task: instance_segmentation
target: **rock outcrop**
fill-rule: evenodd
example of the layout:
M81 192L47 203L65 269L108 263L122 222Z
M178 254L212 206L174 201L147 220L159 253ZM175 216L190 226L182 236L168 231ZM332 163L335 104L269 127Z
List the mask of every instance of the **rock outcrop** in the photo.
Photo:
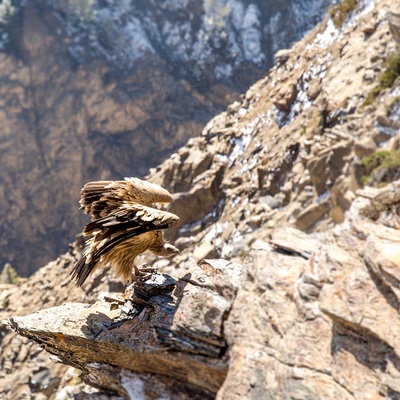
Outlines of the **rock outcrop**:
M87 337L75 327L36 323L38 318L59 312L83 326L88 324L80 305L72 309L62 303L87 303L89 308L103 310L88 323L116 322L116 334L146 315L154 328L158 323L153 318L161 307L144 304L141 313L117 327L125 302L112 312L102 300L124 290L107 270L101 270L80 289L73 287L67 275L81 250L76 242L71 251L45 267L19 286L6 286L0 297L2 319L33 340L45 339L47 349L68 365L69 358L84 371L86 381L102 382L102 388L97 391L78 380L76 370L58 363L54 367L43 348L37 349L33 342L1 325L0 398L45 398L51 394L63 399L78 393L87 398L105 395L105 390L111 390L116 397L129 395L128 384L150 398L162 396L152 391L152 378L172 398L170 386L181 380L180 398L208 395L220 399L261 398L383 399L400 397L398 351L398 308L399 178L399 77L383 84L386 71L392 71L399 59L393 23L388 21L388 12L397 12L398 3L388 0L372 2L365 0L348 14L342 26L338 27L328 18L291 49L280 53L275 65L266 77L252 86L244 95L206 125L200 137L194 138L149 174L148 179L165 187L175 194L172 211L181 216L182 224L169 237L182 252L171 259L157 259L144 255L139 262L149 262L177 281L170 297L174 320L166 323L174 332L168 339L185 336L184 344L204 342L206 335L192 335L208 326L208 317L215 322L211 344L219 343L220 352L192 354L177 341L161 343L159 334L148 339L159 349L167 343L171 358L180 351L188 364L199 357L219 364L227 378L213 381L213 390L176 371L168 373L158 370L144 371L134 365L119 364L115 358L101 359L101 369L87 367L90 358L80 360L58 344L56 333L65 334L67 329L78 341L94 347L103 338ZM215 262L238 266L241 271L239 282L216 283ZM204 282L188 281L184 275L197 270ZM226 313L205 316L207 311L215 308L215 298ZM102 332L112 343L113 325L109 325ZM177 288L187 282L181 304ZM201 301L189 302L195 292ZM204 258L220 260L200 264ZM363 187L367 182L381 189ZM119 336L126 347L128 338Z
M241 267L226 261L204 261L200 266L189 271L177 281L167 275L155 274L145 283L127 290L124 296L105 296L108 301L98 301L90 306L80 303L66 303L61 306L43 310L26 317L14 317L10 319L13 328L20 334L39 343L42 347L60 360L84 371L85 380L103 389L112 390L125 397L130 395L126 378L132 371L140 381L142 373L146 376L153 374L162 381L168 378L168 390L161 384L162 392L169 391L169 397L189 398L198 392L195 398L209 398L218 391L224 381L228 367L228 360L223 332L224 323L234 300L240 279ZM145 392L155 392L159 396L157 385L145 388Z
M224 330L230 354L230 367L227 378L218 394L218 399L266 398L357 399L374 398L378 399L395 398L400 395L397 380L400 372L396 344L398 311L396 293L399 259L397 250L400 233L397 229L399 220L395 210L399 209L398 195L400 187L399 182L367 199L361 197L355 201L344 223L328 233L308 236L290 228L277 229L269 244L256 240L250 249L244 278ZM377 211L377 197L389 200L390 206L381 208L379 222L364 216L367 209ZM386 226L384 215L397 223Z

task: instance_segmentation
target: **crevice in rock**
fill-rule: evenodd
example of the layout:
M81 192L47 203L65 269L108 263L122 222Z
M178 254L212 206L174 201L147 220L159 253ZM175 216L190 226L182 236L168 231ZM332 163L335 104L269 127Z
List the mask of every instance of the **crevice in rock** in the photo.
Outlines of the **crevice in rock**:
M331 318L333 323L332 328L332 337L331 352L334 357L337 352L342 350L351 353L357 360L361 364L372 370L378 369L382 371L386 370L388 359L392 363L397 370L400 371L400 358L396 353L395 349L366 327L348 321L327 312L328 311L322 311Z
M400 309L400 302L398 298L394 292L391 286L377 273L365 257L364 258L364 263L376 287L388 304L398 312ZM396 287L400 286L398 282L394 282ZM394 280L389 277L388 275L389 280Z

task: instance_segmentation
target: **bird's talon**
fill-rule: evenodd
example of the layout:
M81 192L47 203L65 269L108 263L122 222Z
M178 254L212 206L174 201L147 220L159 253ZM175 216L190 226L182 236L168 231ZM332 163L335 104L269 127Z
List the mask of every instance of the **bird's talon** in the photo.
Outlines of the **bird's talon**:
M145 268L140 268L139 271L139 273L145 272L149 272L154 273L152 272L157 272L158 269L155 267L143 267Z
M152 272L148 273L142 273L142 270L140 274L140 275L136 278L142 282L144 282L151 278L151 277L153 274Z

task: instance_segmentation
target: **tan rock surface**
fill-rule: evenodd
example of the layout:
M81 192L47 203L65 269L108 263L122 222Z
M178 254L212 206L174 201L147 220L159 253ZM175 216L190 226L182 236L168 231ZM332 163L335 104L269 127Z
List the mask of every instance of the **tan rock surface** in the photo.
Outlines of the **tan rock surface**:
M262 394L269 398L297 398L301 396L318 399L374 399L395 398L398 392L397 382L399 371L397 348L398 343L396 322L398 318L397 284L395 279L399 258L397 249L400 237L398 231L373 222L359 215L360 203L357 199L344 225L339 226L330 234L315 236L307 241L300 232L296 240L293 229L287 232L283 229L272 239L275 249L281 248L286 254L279 254L266 243L254 242L246 261L247 268L232 310L226 323L225 330L230 353L230 367L227 378L217 397L221 399L259 398ZM287 241L291 242L291 254ZM359 235L361 229L366 235ZM311 255L309 247L314 247Z

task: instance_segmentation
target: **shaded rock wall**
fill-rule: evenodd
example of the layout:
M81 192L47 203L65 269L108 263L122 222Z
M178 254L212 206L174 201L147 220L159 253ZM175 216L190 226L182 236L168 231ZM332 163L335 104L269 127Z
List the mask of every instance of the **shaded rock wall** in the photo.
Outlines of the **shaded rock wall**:
M1 262L10 261L20 274L27 275L60 252L60 245L73 240L83 221L77 203L81 186L87 180L117 178L133 175L144 175L149 167L167 156L177 146L196 134L213 108L223 105L231 95L225 89L202 95L198 100L191 86L173 79L161 59L152 57L136 64L136 73L124 74L101 62L74 67L64 45L51 29L48 19L54 18L51 13L40 14L32 7L22 11L21 59L1 53L2 111L2 171L0 200L3 205L1 213L2 227L0 240L2 249ZM185 116L181 112L181 105L173 102L171 98L180 98L185 104ZM205 111L200 119L197 111L199 107ZM158 66L149 68L154 62Z

